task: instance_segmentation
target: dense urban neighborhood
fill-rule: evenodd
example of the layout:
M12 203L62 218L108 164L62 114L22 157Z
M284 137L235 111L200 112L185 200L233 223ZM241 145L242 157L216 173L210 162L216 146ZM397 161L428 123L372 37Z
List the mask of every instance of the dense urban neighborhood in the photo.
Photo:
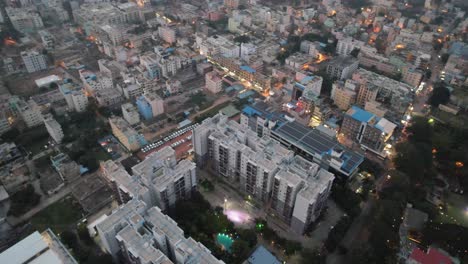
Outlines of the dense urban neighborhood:
M468 262L468 2L462 0L212 0L2 0L0 6L0 264L170 264L459 264Z

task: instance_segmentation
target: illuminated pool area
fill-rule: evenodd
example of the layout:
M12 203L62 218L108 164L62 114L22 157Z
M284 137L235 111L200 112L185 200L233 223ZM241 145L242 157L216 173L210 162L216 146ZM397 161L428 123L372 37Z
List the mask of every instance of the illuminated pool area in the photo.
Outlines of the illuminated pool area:
M226 215L228 219L236 224L244 224L248 223L251 219L250 215L246 212L245 212L238 210L225 210L224 214Z
M216 240L222 247L224 249L229 252L230 252L231 247L233 243L233 240L231 236L227 234L221 233L220 232L217 236Z

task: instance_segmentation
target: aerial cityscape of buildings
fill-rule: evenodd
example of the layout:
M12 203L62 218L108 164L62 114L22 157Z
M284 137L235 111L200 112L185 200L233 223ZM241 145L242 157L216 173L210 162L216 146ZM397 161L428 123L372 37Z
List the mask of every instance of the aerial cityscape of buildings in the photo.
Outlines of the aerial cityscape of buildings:
M206 0L58 1L4 0L0 6L0 234L0 263L89 263L176 264L243 263L250 264L283 263L464 263L468 261L468 153L468 2L460 0Z

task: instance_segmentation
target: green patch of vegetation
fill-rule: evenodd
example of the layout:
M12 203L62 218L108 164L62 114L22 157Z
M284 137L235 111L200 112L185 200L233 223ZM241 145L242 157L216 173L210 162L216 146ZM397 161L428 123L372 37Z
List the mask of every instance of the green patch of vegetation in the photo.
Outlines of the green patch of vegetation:
M112 257L108 254L102 252L89 235L85 224L81 224L75 229L71 229L65 230L59 235L62 242L66 247L68 247L71 253L79 263L90 264L100 263L101 264L112 264L113 262Z
M336 183L334 183L332 187L331 196L334 201L351 217L353 218L360 214L361 210L359 205L361 201L359 195L354 192L349 188Z
M208 111L205 112L201 115L197 116L194 120L195 123L199 123L206 119L207 118L211 117L215 115L223 108L229 105L231 102L228 101L228 102L223 103L213 108Z
M29 184L14 194L10 198L11 202L11 206L8 212L8 214L16 217L20 216L27 212L32 208L39 204L41 196L35 192L32 185Z
M63 231L75 226L77 221L82 218L82 209L78 202L71 196L67 196L61 200L54 203L32 217L30 221L36 230L42 231L50 227L55 233L59 234Z

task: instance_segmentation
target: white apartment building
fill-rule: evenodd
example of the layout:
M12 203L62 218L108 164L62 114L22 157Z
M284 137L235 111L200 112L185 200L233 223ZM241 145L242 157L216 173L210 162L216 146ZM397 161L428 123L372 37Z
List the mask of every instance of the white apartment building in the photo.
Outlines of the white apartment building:
M119 204L124 204L133 199L141 200L141 201L145 202L148 206L152 205L151 195L148 188L142 184L139 177L130 175L120 163L119 164L111 160L109 160L100 163L100 173L108 182L113 190L114 196L117 200Z
M194 240L190 237L186 238L182 229L180 229L175 221L165 214L157 207L152 207L147 210L144 202L136 200L132 200L120 207L96 226L99 235L107 252L113 256L115 261L144 264L170 264L168 263L181 264L189 263L198 264L223 264L225 263L215 258L207 248L202 244Z
M158 29L158 33L159 37L163 39L166 42L171 44L176 42L176 31L172 28L165 26L160 26Z
M344 38L339 40L337 44L336 53L339 55L346 56L350 54L354 49L361 49L361 47L365 45L365 43L361 41L355 39L351 37L347 37L349 38Z
M169 56L171 57L164 58L160 58L156 65L158 65L162 75L163 76L167 78L175 75L187 62L182 59L181 57L177 56Z
M21 100L17 102L18 110L21 117L26 124L27 127L29 128L41 125L43 122L43 117L39 106L32 100L30 100L27 102Z
M27 51L29 52L24 51L26 52L21 52L21 56L26 68L27 72L31 73L47 69L47 63L46 56L36 51Z
M197 184L196 169L195 163L188 160L182 160L177 163L175 152L171 147L165 147L157 152L153 153L140 163L131 168L134 175L140 177L142 184L148 188L150 192L152 200L152 204L156 205L164 211L175 205L176 201L190 198L192 191L196 189Z
M44 123L47 130L50 136L56 143L60 144L62 141L64 137L64 134L60 124L54 119L52 115L49 114L44 117Z
M71 82L66 82L68 83L63 83L59 85L59 89L62 94L64 97L68 107L69 111L84 112L86 109L88 105L88 99L82 90L80 86Z
M282 146L279 142L275 141L268 136L260 137L253 131L234 121L228 121L226 116L219 114L211 118L204 120L202 124L193 130L193 142L197 164L202 167L208 164L220 177L224 177L237 188L261 202L267 203L271 200L271 208L297 232L302 234L310 223L316 220L324 203L328 197L329 191L335 175L324 170L319 169L319 165L305 160L298 156L294 156L294 152ZM302 215L299 208L295 220L293 222L293 213L297 203L303 208L311 208L315 210ZM300 196L299 192L306 189Z
M138 110L132 103L124 103L126 104L122 104L121 109L122 109L123 119L127 121L130 125L135 125L139 123L140 122L140 118Z
M205 74L205 89L212 93L219 93L222 89L222 80L220 76L214 71L212 71Z
M293 160L282 166L280 171L276 174L273 181L271 207L276 211L276 215L288 222L294 231L301 234L305 231L309 224L316 220L325 205L329 195L334 178L333 174L323 169L317 164L306 160L299 156L295 156Z

